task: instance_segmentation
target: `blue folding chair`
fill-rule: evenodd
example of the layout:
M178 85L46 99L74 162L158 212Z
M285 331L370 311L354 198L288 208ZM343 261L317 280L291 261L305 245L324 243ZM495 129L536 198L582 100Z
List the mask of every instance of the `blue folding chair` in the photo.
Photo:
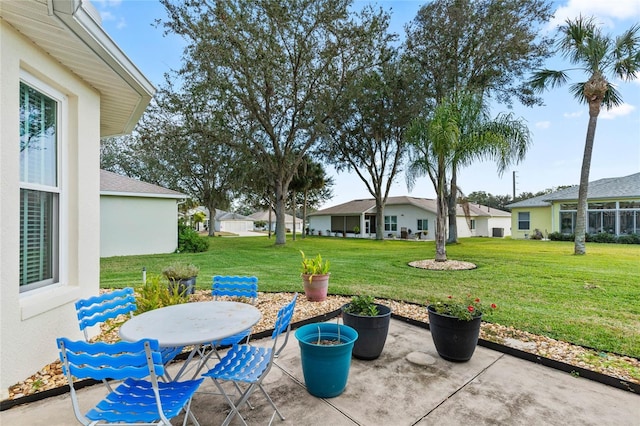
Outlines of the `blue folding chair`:
M184 426L190 418L194 425L200 425L190 410L192 397L204 379L191 380L180 382L159 382L157 378L164 374L164 367L157 340L146 339L136 342L121 342L115 343L72 341L66 338L58 338L57 341L64 372L69 383L73 410L78 421L84 425L123 423L131 425L171 425L170 420L184 411ZM74 384L75 379L89 379L102 380L111 379L122 380L122 383L85 414L82 414Z
M212 291L212 295L215 301L223 296L247 299L253 304L256 303L258 295L258 278L254 276L223 276L217 275L213 277ZM211 343L219 360L221 358L216 348L231 346L240 342L244 339L249 340L251 329L250 327L240 333Z
M87 328L110 320L114 320L121 315L128 315L128 319L133 318L133 313L137 308L133 288L129 287L123 289L111 291L98 296L78 300L75 304L80 330L83 331L85 339L88 343L90 339ZM183 347L163 347L161 350L163 364L166 365L182 352ZM167 372L164 378L171 379ZM109 384L105 381L106 386L111 390ZM122 324L113 324L114 328Z
M291 301L278 311L272 335L273 343L271 347L259 347L246 344L233 346L214 368L203 374L203 376L211 378L232 409L221 425L227 426L236 414L246 426L246 423L239 410L243 404L247 403L250 396L254 390L260 389L275 411L271 418L277 413L281 420L285 419L276 406L262 385L263 380L270 370L274 361L287 344L290 331L290 324L293 314L297 297L297 292ZM235 403L225 391L222 385L226 381L233 382L239 391L239 384L248 385L244 391L240 391L240 395ZM285 332L284 342L278 342L278 337Z

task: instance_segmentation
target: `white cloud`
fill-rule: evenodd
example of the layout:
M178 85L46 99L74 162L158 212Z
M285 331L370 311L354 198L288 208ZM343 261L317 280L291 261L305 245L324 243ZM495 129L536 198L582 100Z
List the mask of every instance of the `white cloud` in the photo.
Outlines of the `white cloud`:
M635 106L625 103L614 107L608 110L605 108L602 109L599 115L599 118L606 119L615 119L616 117L629 115L636 109Z
M577 118L583 115L583 111L577 111L575 112L565 113L562 115L566 118Z
M563 24L567 18L574 19L581 15L584 16L592 16L596 17L597 22L608 28L614 28L613 20L636 20L640 18L640 2L637 0L616 0L612 1L594 0L569 0L566 5L558 7L553 18L549 24L550 28L555 28L559 25Z
M547 129L551 127L551 122L549 121L539 121L541 122L536 122L535 125L538 128L543 129Z
M105 10L99 12L102 19L102 21L112 21L116 20L116 18L114 14L108 11L103 11Z
M124 18L120 18L120 19L116 27L118 30L125 28L127 26L126 24L126 20Z

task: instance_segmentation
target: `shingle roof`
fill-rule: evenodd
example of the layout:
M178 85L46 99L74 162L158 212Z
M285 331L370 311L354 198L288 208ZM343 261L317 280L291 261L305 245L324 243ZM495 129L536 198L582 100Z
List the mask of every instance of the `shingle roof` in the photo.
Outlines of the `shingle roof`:
M260 221L269 221L269 211L267 210L262 211L256 212L248 216L249 220ZM285 221L293 221L293 216L285 213ZM276 221L276 216L273 210L271 216L271 221L274 222ZM297 223L303 220L299 218L295 218Z
M103 195L115 195L132 196L162 198L173 198L177 199L188 198L185 194L162 187L134 179L104 170L100 170L100 193Z
M552 204L544 200L549 194L542 195L512 203L506 206L512 208L533 207L546 207Z
M589 183L587 195L587 199L617 199L635 197L640 197L640 173L636 173L628 176L613 178L606 178L594 181ZM576 201L578 197L579 184L574 186L540 196L535 197L507 205L512 208L525 207L534 207L549 206L551 201Z
M328 215L358 215L362 213L375 213L375 199L372 198L368 199L359 199L314 212L309 214L309 216ZM436 214L437 211L436 200L432 199L404 196L388 197L386 206L405 205L412 205L426 211ZM469 211L471 216L510 216L509 212L504 211L477 204L469 204ZM457 216L463 216L464 212L459 204L457 210Z
M228 221L235 220L248 221L252 221L255 220L251 218L240 214L238 213L230 212L218 209L216 209L216 211L215 220L220 221Z

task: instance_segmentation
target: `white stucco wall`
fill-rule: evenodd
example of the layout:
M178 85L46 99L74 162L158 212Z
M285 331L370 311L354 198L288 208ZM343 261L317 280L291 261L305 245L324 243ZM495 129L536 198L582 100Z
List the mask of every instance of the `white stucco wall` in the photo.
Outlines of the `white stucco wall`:
M4 22L0 20L0 116L0 237L0 347L0 389L2 399L8 398L8 387L26 378L42 367L58 358L55 338L61 336L81 338L73 306L76 299L98 293L99 287L99 185L100 95ZM61 115L62 151L60 162L61 199L60 238L60 283L20 294L19 289L19 126L19 84L21 71L25 71L67 97L66 108Z
M177 247L177 204L176 199L168 198L154 198L122 196L113 196L102 194L100 198L101 217L100 222L100 232L101 236L100 251L101 257L165 253L173 253Z

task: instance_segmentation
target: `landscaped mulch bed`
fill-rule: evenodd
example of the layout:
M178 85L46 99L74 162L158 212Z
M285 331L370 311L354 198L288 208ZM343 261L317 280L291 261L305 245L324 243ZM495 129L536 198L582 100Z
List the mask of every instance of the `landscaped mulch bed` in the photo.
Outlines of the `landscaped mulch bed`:
M629 382L640 384L640 360L630 357L600 352L590 349L496 324L482 322L481 338L533 354L569 364ZM9 389L9 399L12 400L47 390L61 387L67 384L59 361L55 361L22 382L16 384ZM333 312L350 301L350 297L338 296L329 296L325 302L308 302L303 294L299 294L292 322L296 322ZM278 309L291 300L292 294L286 293L260 293L257 305L263 315L262 319L253 329L254 334L271 329ZM390 306L394 315L425 323L429 322L425 306L382 299L378 299L377 302ZM112 324L102 328L103 333L96 339L106 341L118 341L118 327ZM190 297L190 302L212 300L210 291L199 291Z

